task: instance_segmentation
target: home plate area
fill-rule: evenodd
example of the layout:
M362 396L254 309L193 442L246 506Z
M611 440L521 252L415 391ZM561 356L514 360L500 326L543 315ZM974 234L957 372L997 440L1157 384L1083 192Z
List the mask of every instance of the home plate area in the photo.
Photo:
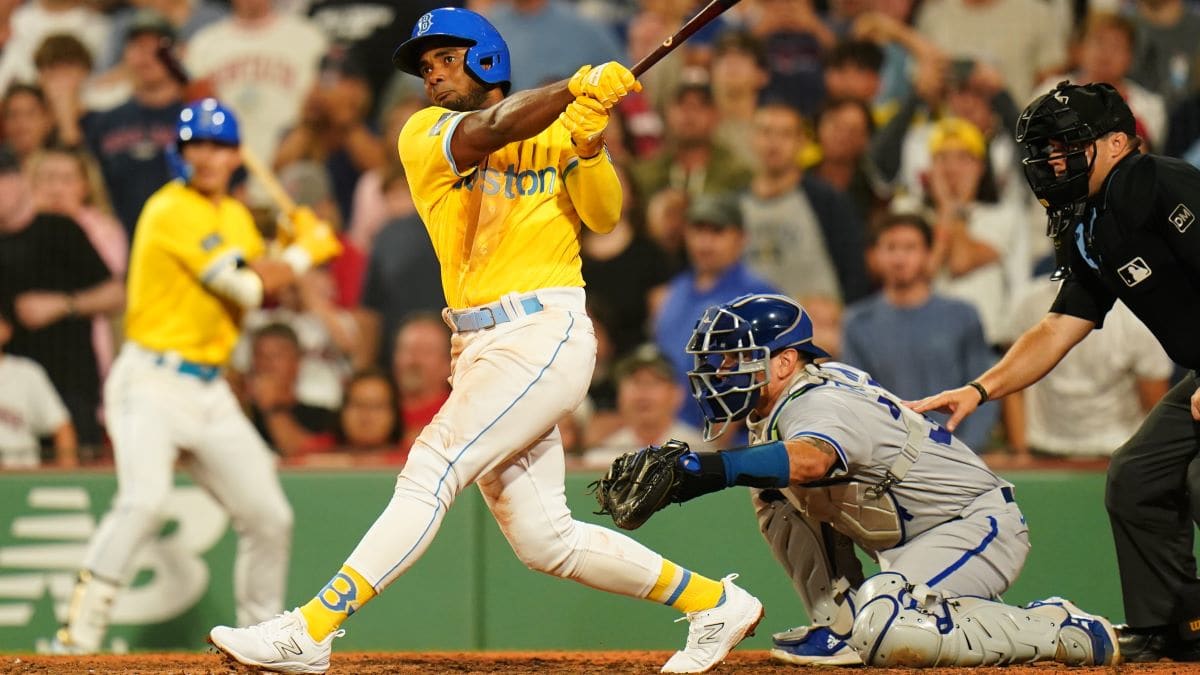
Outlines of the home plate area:
M663 651L575 652L544 651L540 652L478 652L334 653L330 672L334 675L398 675L440 673L470 674L475 673L656 673L671 653ZM125 674L150 675L221 675L255 673L259 670L237 665L213 653L143 653L84 657L11 654L0 656L0 674L74 675ZM1159 663L1129 664L1106 668L1067 668L1055 664L978 668L972 671L992 671L1006 675L1020 675L1068 672L1074 675L1098 675L1102 673L1153 673L1157 675L1172 673L1200 673L1200 664ZM765 651L735 651L723 664L709 672L719 674L791 674L836 675L842 669L786 665L773 661ZM845 671L854 675L871 675L889 673L911 675L916 669L854 667ZM966 668L931 668L921 672L962 675Z

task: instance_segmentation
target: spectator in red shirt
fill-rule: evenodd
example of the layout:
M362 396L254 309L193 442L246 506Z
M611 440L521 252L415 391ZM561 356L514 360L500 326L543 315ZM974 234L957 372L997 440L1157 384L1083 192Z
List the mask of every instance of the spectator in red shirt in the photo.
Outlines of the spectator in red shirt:
M393 374L399 393L399 408L403 424L403 432L400 447L406 453L415 439L443 405L450 393L451 353L450 331L438 315L430 313L416 313L406 319L397 330L392 362Z

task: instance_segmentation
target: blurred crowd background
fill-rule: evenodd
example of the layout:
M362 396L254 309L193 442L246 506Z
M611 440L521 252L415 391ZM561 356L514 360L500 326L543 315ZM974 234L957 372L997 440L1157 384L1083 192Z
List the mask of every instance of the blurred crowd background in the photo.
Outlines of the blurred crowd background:
M1200 12L1186 0L744 0L645 75L643 92L623 100L608 126L608 147L624 182L624 218L612 234L582 233L582 264L600 347L589 400L560 424L575 462L600 468L618 453L674 437L701 445L699 411L686 390L686 339L703 308L749 292L780 292L802 301L814 319L818 344L908 399L960 385L981 372L1046 311L1055 293L1044 214L1026 187L1012 133L1020 108L1061 80L1110 82L1128 99L1149 151L1200 161ZM449 333L438 313L444 302L432 246L414 208L394 144L405 119L425 105L420 81L393 70L390 54L425 10L461 4L487 15L509 42L516 91L569 76L583 63L637 62L705 3L697 0L128 0L1 0L0 5L0 439L0 468L112 462L102 423L101 383L119 345L124 272L141 204L172 176L165 156L185 94L154 53L168 39L190 72L239 113L244 142L270 161L292 196L338 226L347 250L334 263L306 275L275 304L245 316L245 336L226 372L257 428L284 459L299 464L402 463L412 442L448 395ZM1025 394L988 404L959 429L967 443L996 462L1029 463L1039 457L1103 458L1128 437L1177 371L1145 328L1119 304L1107 323ZM238 190L270 237L276 215L252 183ZM73 220L78 238L39 234L41 222Z

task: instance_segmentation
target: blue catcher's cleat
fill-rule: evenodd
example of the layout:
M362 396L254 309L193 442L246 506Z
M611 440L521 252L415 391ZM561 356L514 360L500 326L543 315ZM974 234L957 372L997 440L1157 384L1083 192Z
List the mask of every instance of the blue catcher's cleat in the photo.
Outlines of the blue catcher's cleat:
M862 665L861 657L843 638L826 626L805 626L773 634L774 647L769 651L773 659L799 665Z

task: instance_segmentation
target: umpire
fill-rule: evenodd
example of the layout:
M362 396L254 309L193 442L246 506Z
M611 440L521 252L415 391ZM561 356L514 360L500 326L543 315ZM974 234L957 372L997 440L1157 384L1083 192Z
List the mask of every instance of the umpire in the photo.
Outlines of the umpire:
M1139 430L1113 455L1108 472L1106 500L1116 547L1128 627L1121 630L1120 649L1127 662L1155 661L1166 656L1177 661L1200 661L1200 583L1197 579L1187 481L1188 467L1200 450L1200 396L1195 369L1200 368L1200 224L1200 171L1177 159L1140 153L1132 113L1117 91L1107 84L1072 85L1064 82L1031 103L1020 116L1016 133L1028 182L1047 211L1062 286L1046 318L1021 336L999 363L969 384L914 403L916 411L941 410L952 414L947 426L952 430L982 402L1018 391L1039 380L1091 330L1101 328L1106 314L1118 298L1151 330L1174 361L1193 371L1157 404Z

